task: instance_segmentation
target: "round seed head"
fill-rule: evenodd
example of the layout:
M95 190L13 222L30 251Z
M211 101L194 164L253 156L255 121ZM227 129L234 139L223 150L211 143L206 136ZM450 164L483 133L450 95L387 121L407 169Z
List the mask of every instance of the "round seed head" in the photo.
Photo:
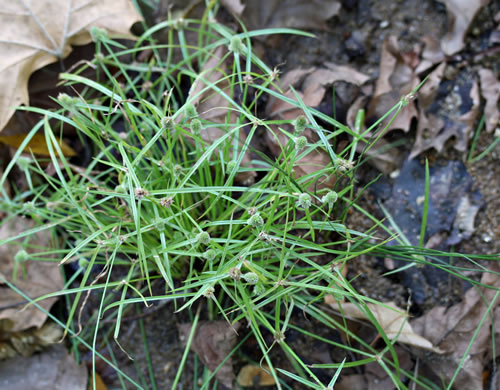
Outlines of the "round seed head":
M306 117L304 115L300 115L293 121L295 132L299 133L305 130L306 126L308 125L308 121Z
M310 195L306 193L301 193L303 194L300 194L298 199L296 203L296 206L307 210L308 209L311 207L312 203L312 199Z
M216 255L216 254L215 250L211 249L209 249L203 253L203 258L208 261L213 261L215 259Z
M338 194L334 191L330 191L322 197L321 200L323 204L327 204L330 208L333 207L334 203L336 202L338 198Z
M169 130L173 130L175 127L175 123L172 117L168 116L167 117L163 117L161 120L161 124L162 128Z
M173 197L165 197L160 200L160 205L165 208L170 208L173 203Z
M229 270L228 274L233 280L238 281L241 279L241 275L242 275L240 268L236 267L234 267Z
M200 120L196 118L190 121L190 129L193 134L199 134L202 128L202 124Z
M198 115L197 111L194 105L192 104L187 104L184 109L185 115L189 118L190 118L194 117Z
M90 30L90 34L92 38L93 41L96 42L101 41L107 39L107 32L105 29L97 27L92 27Z
M256 273L252 272L249 272L242 275L243 279L248 283L252 285L256 285L258 283L259 279L258 275Z
M17 262L24 262L28 260L29 258L29 256L27 252L23 249L22 249L18 251L14 257L14 260Z
M142 188L139 187L135 189L134 192L136 199L140 200L149 195L148 191Z
M208 232L203 231L199 233L198 233L196 237L197 242L204 245L208 245L210 242L210 236Z
M265 293L266 291L266 289L264 285L260 283L257 283L254 287L253 291L254 295L261 295Z
M300 136L295 139L295 147L298 152L307 146L307 138L304 136Z
M256 228L261 226L264 225L264 221L263 219L258 212L254 214L247 220L247 224L251 226Z
M207 298L213 298L214 296L215 289L211 286L209 287L208 287L206 291L202 294Z
M117 185L114 190L118 193L123 194L127 192L127 189L125 185L121 184L119 185Z
M233 36L230 41L230 43L228 46L229 51L237 53L242 53L244 50L244 46L241 40L238 36Z

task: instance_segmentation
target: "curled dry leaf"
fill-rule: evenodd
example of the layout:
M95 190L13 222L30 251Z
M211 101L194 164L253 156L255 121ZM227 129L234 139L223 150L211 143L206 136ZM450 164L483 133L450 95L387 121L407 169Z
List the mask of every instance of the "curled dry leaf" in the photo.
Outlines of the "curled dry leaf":
M229 123L237 126L239 115L234 109L229 101L219 92L211 88L202 91L212 84L230 96L231 87L230 82L225 76L227 73L228 67L227 60L223 62L223 58L227 52L226 47L219 46L215 51L210 59L205 63L193 85L189 93L189 98L194 98L191 102L197 109L200 118L213 123L213 126L205 128L200 132L201 138L208 143L212 143L226 134L228 130L226 124ZM255 171L244 171L237 174L236 179L245 184L252 184L257 174ZM242 158L241 167L249 167L251 159L248 149ZM246 137L245 131L242 127L239 133L239 143L240 149L244 145ZM228 110L230 110L229 119L228 118ZM230 153L232 159L236 158Z
M498 100L500 96L500 82L495 77L492 71L488 69L482 69L478 71L480 79L481 93L486 102L484 110L486 128L488 132L491 132L499 126L500 115L498 107Z
M11 282L30 297L35 298L59 290L63 287L63 282L57 262L25 261L20 264L16 264L15 256L23 247L25 239L8 243L0 246L0 277ZM32 327L39 327L44 323L47 316L33 305L21 310L27 302L7 286L0 283L0 319L8 323L8 331L15 332ZM35 226L35 221L17 217L5 221L0 228L0 240L17 235ZM42 248L50 247L50 233L46 230L30 236L26 253L36 253L36 249L31 249L30 246ZM57 299L51 298L38 302L48 312ZM16 282L12 280L16 275Z
M225 321L200 321L198 325L190 347L198 356L203 363L210 371L214 371L233 349L236 342L237 336L236 331L239 327L239 322L231 325ZM231 388L235 377L232 366L232 360L230 357L219 370L216 375L216 378L227 387ZM188 339L192 326L191 322L178 325L181 340L185 343Z
M435 148L439 152L443 149L445 142L451 138L455 138L454 148L463 153L467 148L470 132L473 128L479 111L479 91L478 84L471 73L465 70L459 72L453 80L442 80L446 64L442 62L429 76L427 81L420 90L418 96L420 111L416 139L409 158L413 158L422 152L431 148Z
M282 28L284 27L302 29L326 29L326 21L340 12L341 4L336 0L311 0L307 1L299 0L247 0L248 4L243 14L243 20L248 28L250 30L268 28Z
M385 41L382 48L379 76L377 80L375 90L368 109L367 118L376 120L384 115L405 96L411 92L419 83L419 79L415 69L419 61L417 53L414 52L404 53L400 50L396 36L390 36ZM410 101L407 106L403 108L393 120L395 113L387 117L381 124L382 129L392 120L392 121L386 131L398 129L409 131L411 120L417 116L417 110L414 102Z
M445 56L441 48L441 44L439 40L432 36L424 36L421 40L424 46L421 55L421 59L416 69L416 73L420 74L422 72L426 71L434 65L444 61Z
M326 63L326 68L317 69L313 67L306 69L296 69L288 72L281 78L281 87L286 97L295 100L295 96L290 87L294 87L304 104L311 107L316 107L322 102L328 86L338 81L343 81L359 86L368 81L369 77L346 66L337 65L333 63ZM323 150L316 148L302 158L297 161L294 170L296 176L301 177L315 172L327 166L331 161L329 155ZM266 108L267 115L273 120L287 120L291 121L303 114L302 110L280 99L271 97ZM266 132L266 137L270 148L274 155L279 156L289 141L289 137L278 128L283 129L293 134L293 125L284 124L279 126L271 125L272 132ZM335 181L335 176L329 176L319 182L317 188L331 187ZM318 141L317 135L308 129L303 133L310 143Z
M69 355L62 345L57 345L40 354L36 354L29 358L23 357L19 357L0 362L0 388L12 390L44 390L48 389L57 390L87 390L87 368L83 365L78 365L72 355Z
M490 262L490 270L496 274L485 272L481 279L481 283L489 287L470 288L465 295L463 301L448 308L443 306L436 306L423 316L413 321L412 325L417 333L429 340L447 353L443 355L426 355L425 360L431 369L440 377L449 382L458 368L465 353L468 353L467 358L463 363L455 382L460 384L460 388L469 389L483 389L482 376L483 368L487 363L488 353L491 343L492 316L488 314L482 326L478 331L479 325L500 286L500 277L498 273L500 269L498 262ZM495 311L500 301L496 299L491 308L491 312ZM469 351L469 345L474 335L476 338Z
M269 373L269 367L267 366L262 367L249 364L242 367L237 377L237 382L240 386L244 387L263 386L272 386L276 384L274 377Z
M449 20L448 23L449 28L447 33L441 40L441 45L443 50L446 55L451 55L456 53L464 47L464 38L470 24L480 9L489 3L489 0L441 0L446 6Z
M427 339L414 332L408 320L408 314L403 310L398 307L392 302L380 304L367 303L367 307L375 318L382 329L390 340L396 340L402 343L438 353L443 353L440 349L436 347ZM341 303L342 312L346 316L365 320L369 320L366 313L353 303ZM335 310L339 310L337 305L330 305Z
M91 42L90 28L95 26L106 29L111 36L122 37L130 37L129 28L135 22L142 19L131 2L127 0L41 0L30 2L16 0L3 3L0 18L0 29L2 37L0 44L0 50L3 54L0 58L0 131L4 127L14 111L15 106L28 103L27 83L30 76L34 71L68 56L71 51L71 45L81 45Z

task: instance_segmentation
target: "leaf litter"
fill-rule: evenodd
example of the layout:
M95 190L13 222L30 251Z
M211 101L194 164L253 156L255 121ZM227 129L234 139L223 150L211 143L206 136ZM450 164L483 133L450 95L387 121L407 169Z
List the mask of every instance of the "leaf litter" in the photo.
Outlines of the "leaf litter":
M45 262L38 260L29 260L29 256L36 253L38 248L47 248L51 246L51 240L50 233L46 230L34 234L29 242L16 241L0 246L0 277L14 284L28 296L33 299L64 288L60 269L56 262ZM41 327L47 318L46 314L31 304L24 308L27 303L23 298L4 284L0 282L0 321L4 323L3 328L13 332L24 330L33 327ZM0 241L21 233L38 225L33 221L18 216L9 220L4 220L0 230ZM48 312L58 298L50 298L38 302Z
M113 1L81 0L70 1L66 0L24 2L20 0L4 3L0 19L0 24L3 38L0 44L0 49L3 54L0 59L0 132L14 112L15 107L29 102L27 86L30 75L36 70L41 68L50 63L60 60L69 55L71 51L71 45L83 45L92 41L89 29L93 27L105 28L110 36L132 38L129 29L133 23L142 19L131 2L124 0Z

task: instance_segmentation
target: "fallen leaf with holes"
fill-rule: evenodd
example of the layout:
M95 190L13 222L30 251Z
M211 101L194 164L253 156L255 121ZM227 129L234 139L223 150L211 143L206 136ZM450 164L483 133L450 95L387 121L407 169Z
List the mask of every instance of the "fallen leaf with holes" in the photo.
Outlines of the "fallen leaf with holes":
M39 354L36 354L28 358L24 357L18 357L0 362L0 388L12 390L44 390L48 389L55 390L87 390L87 368L83 365L78 365L73 356L68 354L65 348L61 345L56 345Z
M3 54L0 58L0 130L3 128L13 113L16 106L28 103L27 83L31 73L50 63L61 60L71 52L71 45L82 45L91 42L89 30L94 26L106 29L112 37L130 37L129 28L135 22L142 19L131 2L127 0L72 0L42 0L27 2L19 0L3 2L0 17L0 29L2 37L0 44L0 50Z
M375 90L367 111L367 119L374 121L382 117L400 101L402 97L408 95L419 83L419 79L415 69L420 61L416 52L401 52L396 36L390 36L383 42L379 72L379 76L376 82ZM395 112L387 117L380 125L379 127L383 129L388 125L386 132L396 129L400 129L406 132L409 132L411 121L418 115L414 101L410 100L408 104L395 117Z
M263 386L272 386L276 384L275 380L269 372L268 366L261 367L249 364L242 367L237 377L237 382L240 386L244 387Z
M498 107L498 100L500 96L500 82L495 77L492 71L488 69L482 69L478 71L480 79L481 93L486 102L484 110L485 120L485 125L488 132L491 132L499 126L500 114Z
M206 367L213 372L233 349L237 339L236 331L239 327L239 322L231 325L225 321L199 321L190 349L195 352ZM232 360L230 357L219 370L216 374L216 378L227 387L231 388L235 377L232 366ZM192 327L192 323L178 324L178 327L181 341L186 344Z
M31 235L28 239L24 238L0 246L0 277L12 283L30 297L34 298L62 289L63 281L57 262L47 262L31 260L16 263L15 256L25 246L27 254L35 254L41 248L50 247L50 233L46 230ZM3 328L13 332L20 331L32 327L39 327L45 322L47 315L32 305L21 311L27 302L21 296L2 283L0 278L0 321L4 323ZM0 229L0 241L19 234L34 227L36 223L32 220L17 217L10 219L5 219ZM48 312L56 301L55 297L38 302Z
M409 157L413 158L426 150L433 148L440 152L449 139L454 138L454 148L462 152L466 151L470 133L474 126L479 110L480 101L478 84L470 70L464 69L460 70L452 80L443 80L446 64L442 63L430 74L427 81L418 92L419 112L416 139Z
M443 353L440 349L436 347L427 339L414 332L409 322L408 315L405 311L396 306L393 302L376 304L368 303L366 306L390 340L397 340L398 342L438 353ZM353 303L341 303L342 313L347 317L365 320L369 320L368 314ZM338 312L339 309L338 304L332 304L331 307Z
M248 5L243 13L243 20L248 28L250 30L268 28L285 28L283 27L302 29L326 29L326 21L336 15L340 12L341 5L339 1L335 0L311 0L307 1L299 0L247 0Z
M285 96L291 99L296 100L291 87L295 88L303 103L310 107L317 107L322 101L325 95L327 87L339 81L347 82L356 86L360 86L367 82L369 77L346 66L337 65L333 63L325 63L326 68L295 69L284 74L280 84ZM303 157L297 160L293 168L297 178L308 175L322 169L331 164L331 159L327 152L317 147L313 149ZM287 120L291 121L304 114L301 109L280 99L271 97L266 108L267 115L272 120ZM275 156L280 156L290 139L280 128L292 134L294 130L292 125L288 124L270 125L271 131L265 132L269 147ZM319 182L315 188L332 187L336 179L335 175L330 175ZM317 142L319 138L316 133L307 128L302 135L306 136L309 143Z
M208 88L205 92L201 92L210 85L215 85L219 89L229 96L231 95L231 83L226 77L227 72L229 67L228 62L230 60L223 61L223 57L227 54L227 48L220 46L215 51L210 58L203 66L198 76L190 90L189 97L196 97L192 100L192 104L196 107L200 118L206 121L213 122L212 126L204 128L199 132L202 140L210 144L224 136L228 132L226 124L230 123L234 126L238 123L239 113L235 111L230 101L221 93L212 88ZM246 185L253 183L257 174L252 170L237 172L236 179ZM247 150L243 156L240 167L244 168L250 168L250 152ZM239 141L240 149L244 145L246 138L245 130L242 127L239 132ZM230 110L229 119L228 118L228 110ZM236 158L234 155L230 158Z
M48 149L45 136L42 134L35 134L31 139L27 146L25 147L24 151L28 153L32 153L39 156L50 156L50 153ZM0 136L0 142L12 147L18 149L24 140L26 136L24 133L19 135L12 135ZM71 157L76 155L76 152L68 145L62 140L58 143L65 157Z
M450 307L439 306L435 307L421 317L411 322L416 333L429 340L447 353L443 355L434 354L425 356L425 361L438 376L447 382L451 380L460 364L461 366L455 383L460 384L460 388L469 389L483 389L481 373L488 362L488 352L492 342L491 334L492 322L492 316L487 314L488 307L491 303L491 313L499 307L500 300L498 298L493 302L496 292L500 287L500 265L495 261L488 263L490 271L498 273L496 274L485 272L481 279L481 283L489 287L470 288L464 295L463 301ZM478 331L478 326L486 314L486 319ZM470 349L468 349L473 336L475 340ZM466 360L461 363L464 354L468 354Z
M446 5L448 16L448 31L445 36L441 39L441 45L443 50L446 55L451 55L456 53L464 48L464 39L470 24L480 9L489 3L489 0L440 0Z

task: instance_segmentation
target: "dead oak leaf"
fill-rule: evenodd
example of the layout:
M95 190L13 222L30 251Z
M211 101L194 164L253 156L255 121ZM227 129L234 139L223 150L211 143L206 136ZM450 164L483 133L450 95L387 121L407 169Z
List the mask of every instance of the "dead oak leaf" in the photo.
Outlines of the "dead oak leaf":
M479 10L490 2L488 0L441 0L446 6L449 19L449 26L448 31L445 36L441 39L441 47L446 55L451 55L456 53L464 47L464 38L470 24Z
M380 304L367 303L366 307L371 313L388 338L391 340L397 340L398 342L413 346L438 353L443 353L440 349L436 347L427 339L414 332L408 320L408 316L406 312L398 307L392 302ZM341 303L342 312L345 316L360 319L368 320L370 316L358 306L352 303ZM338 310L337 305L331 305L333 309Z
M235 331L239 328L239 322L232 325L225 321L199 321L194 337L190 346L191 350L195 352L206 367L211 371L215 371L222 361L230 354L233 349L237 339L237 335ZM232 384L235 378L232 366L232 360L230 357L217 372L216 377L221 383L232 389ZM192 323L187 323L178 325L181 340L185 343L188 338L192 328Z
M27 2L20 0L15 0L7 2L3 2L0 17L0 50L3 54L0 58L0 131L4 127L13 113L15 107L29 102L27 86L30 75L36 70L41 68L48 64L65 58L71 51L71 45L83 45L92 41L89 31L91 27L105 28L112 37L131 37L129 30L130 26L141 18L130 0L40 0Z
M316 107L322 102L328 86L340 81L359 86L367 82L369 77L349 67L325 62L326 68L311 67L306 69L301 68L292 70L283 75L280 84L283 94L291 100L295 100L295 95L291 87L295 88L297 93L304 104L311 107ZM299 178L313 173L324 168L331 163L331 158L325 150L316 148L298 160L294 166L295 175ZM281 99L270 97L265 111L271 120L286 120L291 121L304 113L301 109ZM289 133L293 133L293 126L289 124L283 124L279 126L270 125L271 131L266 131L266 138L270 149L275 156L280 156L290 139L281 129L285 130ZM328 175L319 180L318 188L332 187L336 179L336 175ZM315 143L318 139L318 135L308 128L303 134L307 138L309 143Z
M481 279L481 284L486 287L470 288L465 294L463 301L450 307L436 306L423 316L413 321L412 325L417 333L429 340L447 353L443 355L437 355L433 354L424 356L426 361L437 375L447 381L451 380L459 366L461 367L455 383L460 384L460 388L475 389L483 388L482 377L483 370L488 361L488 353L492 343L491 331L492 327L492 316L488 314L488 310L495 311L499 306L500 300L493 301L500 285L500 278L498 273L500 269L498 262L489 262L491 272L485 272ZM486 314L487 318L478 330L478 327ZM467 353L467 359L462 362L463 355ZM473 338L475 343L470 345Z
M15 269L15 255L26 245L41 248L50 247L50 233L46 230L30 236L29 242L16 241L0 246L0 276L14 284L28 296L34 298L62 289L63 282L60 270L56 262L25 261L17 266L17 273ZM9 323L9 331L16 332L32 327L40 327L45 322L47 315L32 304L21 311L26 303L22 297L5 285L0 284L0 307L5 307L0 312L0 319ZM21 233L35 226L34 221L16 217L3 223L0 229L0 241ZM57 298L51 298L38 302L48 312L52 305L56 302ZM27 248L27 253L35 253L36 249Z
M491 133L499 124L500 114L497 103L500 96L500 82L495 77L492 71L488 69L482 69L478 71L480 79L481 93L486 101L484 110L486 130Z

